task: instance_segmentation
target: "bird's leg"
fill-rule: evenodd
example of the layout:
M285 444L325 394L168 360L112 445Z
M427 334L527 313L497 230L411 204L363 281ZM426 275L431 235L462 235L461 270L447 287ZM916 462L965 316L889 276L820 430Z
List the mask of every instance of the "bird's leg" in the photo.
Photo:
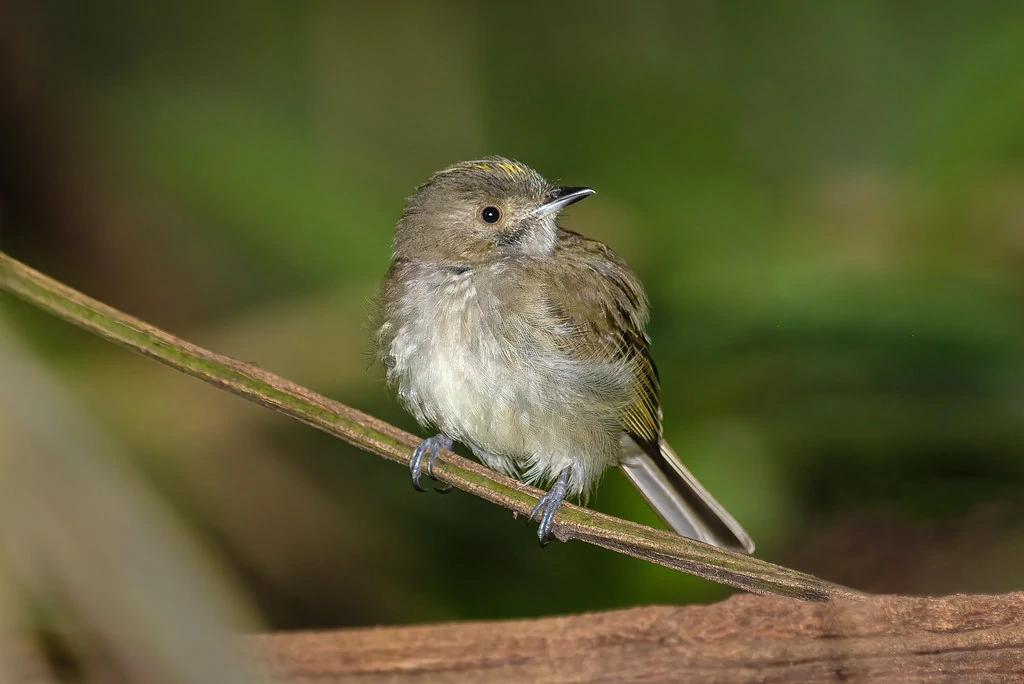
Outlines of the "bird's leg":
M413 487L418 491L427 491L420 486L421 466L425 455L427 458L427 474L434 479L433 469L439 450L452 450L453 440L441 433L422 441L415 449L410 459L410 468ZM447 493L452 490L452 485L447 485L443 488L434 488L440 493Z
M566 467L560 473L549 491L540 498L528 517L529 522L539 515L539 523L538 536L541 546L545 546L551 539L551 531L555 514L562 503L566 495L568 479L570 468Z

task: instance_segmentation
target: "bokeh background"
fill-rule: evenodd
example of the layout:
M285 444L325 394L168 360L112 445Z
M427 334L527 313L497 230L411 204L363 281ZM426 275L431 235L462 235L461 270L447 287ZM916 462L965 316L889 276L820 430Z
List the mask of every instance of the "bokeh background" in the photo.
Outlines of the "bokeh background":
M563 225L609 243L639 274L651 294L653 351L660 370L667 436L700 479L756 538L759 556L868 591L931 593L1020 590L1024 561L1024 6L1017 2L643 3L581 2L338 3L276 0L155 2L53 0L0 6L0 249L88 294L215 351L249 361L415 432L368 359L367 304L388 264L391 233L406 196L436 168L491 153L518 158L551 178L593 186L600 194L564 213ZM504 511L462 494L414 494L404 469L141 358L3 296L3 317L139 479L138 491L168 507L266 627L281 629L531 616L656 603L708 602L729 594L726 588L577 543L538 548L532 531ZM610 473L591 504L609 513L657 525L654 515L618 473Z

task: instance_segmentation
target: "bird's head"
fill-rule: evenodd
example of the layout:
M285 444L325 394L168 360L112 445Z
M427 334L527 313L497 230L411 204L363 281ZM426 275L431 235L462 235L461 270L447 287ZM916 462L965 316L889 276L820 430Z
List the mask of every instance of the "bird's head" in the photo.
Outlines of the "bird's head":
M556 218L561 209L595 192L586 187L561 187L551 184L535 171L518 162L499 157L457 163L438 172L411 197L397 226L393 246L394 257L436 262L472 265L516 254L541 256L550 252L557 238Z

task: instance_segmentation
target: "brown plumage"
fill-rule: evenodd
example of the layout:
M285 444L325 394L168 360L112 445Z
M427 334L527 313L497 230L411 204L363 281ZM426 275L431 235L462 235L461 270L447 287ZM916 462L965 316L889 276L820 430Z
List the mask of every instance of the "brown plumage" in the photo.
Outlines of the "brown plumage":
M421 460L456 441L465 442L488 467L552 488L533 512L540 516L540 540L547 539L555 512L565 495L584 498L608 466L620 466L665 521L679 533L725 547L751 552L751 539L685 469L662 438L657 373L649 353L648 304L642 285L622 260L603 244L558 227L556 217L561 208L594 192L587 188L557 188L523 164L496 157L458 164L443 170L416 191L396 227L392 263L382 288L377 315L377 352L400 399L422 425L435 427L440 434L423 442L411 464L417 489Z

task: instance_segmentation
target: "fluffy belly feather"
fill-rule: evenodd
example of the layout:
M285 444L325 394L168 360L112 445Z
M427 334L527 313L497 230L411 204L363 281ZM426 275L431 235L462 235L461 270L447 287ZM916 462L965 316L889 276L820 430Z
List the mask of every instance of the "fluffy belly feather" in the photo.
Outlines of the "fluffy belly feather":
M465 280L436 289L436 296L408 298L405 314L386 324L396 326L390 348L389 382L396 386L401 400L422 425L432 425L444 434L471 447L476 455L488 466L538 484L552 480L564 467L571 467L570 493L578 495L591 487L605 467L618 461L620 428L617 424L617 408L614 404L615 386L628 381L617 368L598 369L546 348L522 318L502 317L500 299ZM607 384L612 401L594 401L594 389Z

